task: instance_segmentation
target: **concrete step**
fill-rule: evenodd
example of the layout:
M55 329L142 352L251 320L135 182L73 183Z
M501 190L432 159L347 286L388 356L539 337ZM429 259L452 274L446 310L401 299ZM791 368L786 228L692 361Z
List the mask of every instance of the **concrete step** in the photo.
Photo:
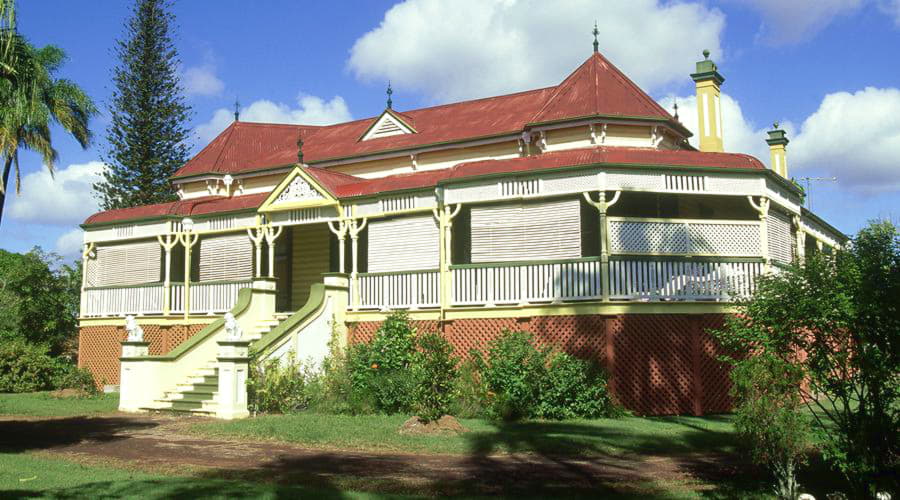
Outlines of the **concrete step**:
M218 381L208 382L206 378L199 382L192 382L184 383L176 385L176 389L175 392L179 392L203 390L213 391L217 390L218 386Z

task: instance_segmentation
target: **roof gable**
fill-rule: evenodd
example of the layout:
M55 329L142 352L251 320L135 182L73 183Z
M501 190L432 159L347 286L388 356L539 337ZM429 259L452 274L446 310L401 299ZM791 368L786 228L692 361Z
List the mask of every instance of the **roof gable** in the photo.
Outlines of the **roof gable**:
M323 206L336 205L338 201L327 189L312 176L305 172L302 167L296 167L269 195L259 208L259 212L266 212Z
M668 120L674 120L672 116L610 62L597 51L560 84L538 112L532 118L532 123L540 123L580 117L597 116L611 116L657 118Z
M411 134L416 133L414 129L411 125L407 124L403 117L389 109L386 109L381 116L377 118L360 139L360 141L367 141L367 140L404 134Z

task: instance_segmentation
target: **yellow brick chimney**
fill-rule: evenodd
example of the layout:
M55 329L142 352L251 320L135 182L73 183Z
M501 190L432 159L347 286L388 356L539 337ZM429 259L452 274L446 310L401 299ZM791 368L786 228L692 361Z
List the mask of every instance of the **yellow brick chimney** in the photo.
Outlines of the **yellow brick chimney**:
M723 141L720 96L720 87L725 78L717 71L717 65L709 57L709 50L703 50L704 60L696 63L696 72L690 75L695 82L696 88L698 115L698 129L700 150L708 152L724 152Z
M768 137L766 141L770 149L770 163L772 170L785 178L788 178L788 170L786 152L786 147L789 142L786 136L785 131L779 128L777 121L773 126L773 130L768 131Z

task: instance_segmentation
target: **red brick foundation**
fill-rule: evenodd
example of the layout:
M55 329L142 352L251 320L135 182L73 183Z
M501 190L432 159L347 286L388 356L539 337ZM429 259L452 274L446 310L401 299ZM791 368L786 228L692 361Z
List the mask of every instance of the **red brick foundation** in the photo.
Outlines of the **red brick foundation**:
M78 366L89 370L93 374L98 387L108 384L119 384L121 343L128 336L123 326L92 326L80 328L79 335ZM164 325L142 324L145 340L150 342L149 351L151 355L166 354L198 332L207 325L202 324L180 325Z
M686 315L631 314L612 316L591 315L520 318L470 319L448 321L441 326L437 321L413 321L414 326L420 331L440 331L454 346L459 355L464 355L472 349L483 350L489 341L504 330L524 330L532 333L541 344L554 346L580 358L600 361L610 374L610 388L617 400L628 409L640 415L702 414L726 412L730 409L728 369L716 359L723 353L705 329L721 327L723 319L721 314ZM350 325L350 342L363 342L371 338L378 326L379 322L364 322Z

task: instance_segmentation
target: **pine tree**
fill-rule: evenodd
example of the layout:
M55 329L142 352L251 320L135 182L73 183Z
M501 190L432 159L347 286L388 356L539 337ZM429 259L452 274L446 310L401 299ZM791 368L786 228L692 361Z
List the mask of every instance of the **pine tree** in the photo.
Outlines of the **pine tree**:
M113 71L114 89L110 106L111 123L107 130L107 150L102 158L107 165L103 180L94 185L103 209L112 209L164 202L176 199L176 194L169 181L169 177L188 160L188 129L186 125L191 109L185 102L177 73L180 62L171 35L175 19L170 10L171 0L136 0L131 16L126 25L125 40L116 40L115 52L121 62Z

